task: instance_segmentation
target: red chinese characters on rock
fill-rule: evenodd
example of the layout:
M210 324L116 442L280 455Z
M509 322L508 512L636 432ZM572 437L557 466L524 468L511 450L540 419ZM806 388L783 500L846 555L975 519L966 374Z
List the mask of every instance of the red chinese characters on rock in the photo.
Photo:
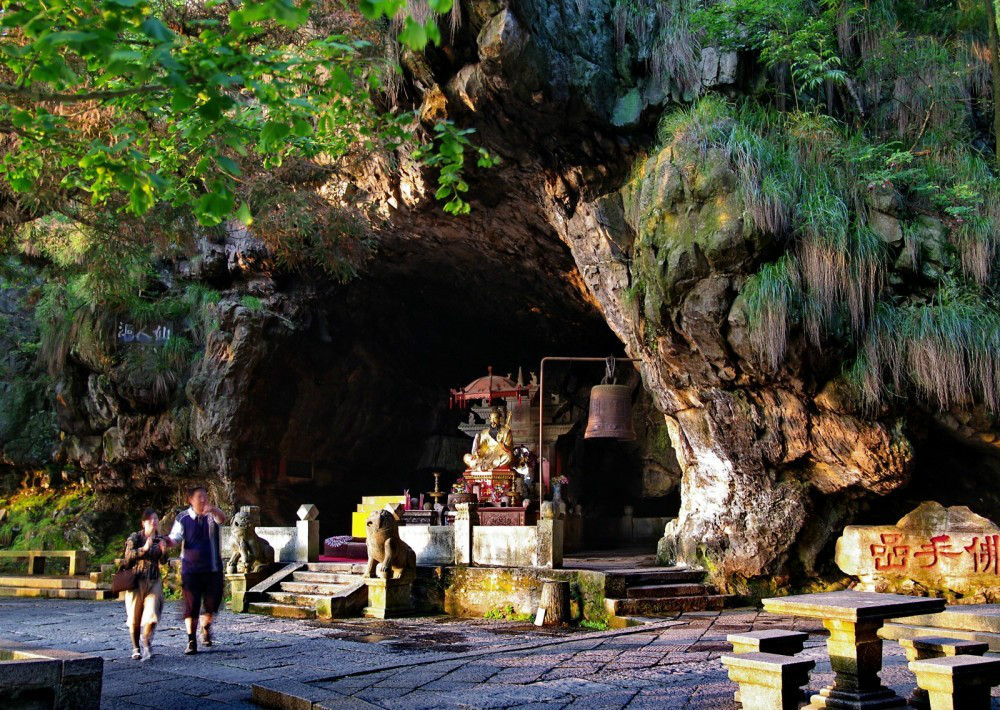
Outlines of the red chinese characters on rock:
M1000 576L1000 566L998 550L1000 546L1000 535L988 535L983 538L981 542L979 537L973 537L972 543L964 548L968 552L973 556L974 566L974 572L992 573Z
M875 569L879 571L896 569L901 570L906 569L910 550L910 545L900 545L899 543L902 538L901 534L880 534L882 545L874 544L870 546L872 556L875 560Z
M950 543L950 536L946 535L938 535L930 538L930 543L922 545L921 551L914 554L914 559L925 557L931 557L927 564L919 565L924 568L934 567L938 564L940 557L953 558L961 555L962 551L952 551Z
M951 537L946 534L931 537L927 543L921 544L915 552L916 545L903 544L903 534L881 533L880 538L881 544L876 543L870 544L870 552L876 571L900 571L908 569L911 558L915 569L929 569L935 567L944 559L951 559L959 557L966 553L972 558L972 573L991 573L1000 577L1000 535L974 536L970 544L957 549L952 546Z

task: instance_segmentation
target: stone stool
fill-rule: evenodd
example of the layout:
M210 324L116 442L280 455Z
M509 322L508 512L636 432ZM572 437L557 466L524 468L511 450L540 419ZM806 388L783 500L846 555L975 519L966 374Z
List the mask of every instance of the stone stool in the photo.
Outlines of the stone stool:
M909 662L909 668L916 676L918 686L928 692L931 710L991 710L991 688L1000 683L1000 659L979 657L970 655L957 655Z
M959 656L960 655L983 656L989 648L988 643L941 637L932 637L928 636L911 639L900 639L899 643L904 649L908 661L925 660L935 658ZM912 706L924 710L930 707L929 697L926 690L916 687L908 700Z
M726 640L733 645L733 653L740 654L759 652L764 653L771 653L783 656L793 656L803 650L804 644L808 637L807 633L785 630L774 629L770 630L755 631L728 635ZM740 690L734 692L734 699L737 703L741 702Z
M738 654L758 652L789 656L802 652L805 642L808 638L808 633L775 629L734 634L727 635L727 641L732 644L734 653Z
M730 680L737 683L744 710L798 710L801 697L801 688L809 681L809 673L816 666L813 660L796 658L769 653L753 652L739 655L724 655L721 659L723 665L727 667Z

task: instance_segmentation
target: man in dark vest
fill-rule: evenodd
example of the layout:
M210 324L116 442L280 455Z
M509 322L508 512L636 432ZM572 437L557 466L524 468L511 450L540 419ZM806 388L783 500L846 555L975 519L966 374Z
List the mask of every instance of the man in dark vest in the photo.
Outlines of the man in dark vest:
M198 613L203 610L201 621L202 635L202 644L207 647L212 645L212 618L221 605L223 594L223 569L220 547L220 526L226 522L226 516L221 510L210 503L206 489L199 485L188 490L189 508L179 514L175 520L169 536L171 546L182 545L181 560L182 586L185 606L184 613L188 642L185 655L197 653Z

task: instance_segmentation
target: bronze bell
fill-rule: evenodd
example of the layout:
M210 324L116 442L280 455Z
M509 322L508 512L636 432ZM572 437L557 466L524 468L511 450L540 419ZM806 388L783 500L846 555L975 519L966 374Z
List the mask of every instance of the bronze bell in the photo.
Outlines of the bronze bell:
M637 439L632 423L630 386L614 384L602 384L592 387L588 423L584 436L585 439L596 438L612 438L629 441Z

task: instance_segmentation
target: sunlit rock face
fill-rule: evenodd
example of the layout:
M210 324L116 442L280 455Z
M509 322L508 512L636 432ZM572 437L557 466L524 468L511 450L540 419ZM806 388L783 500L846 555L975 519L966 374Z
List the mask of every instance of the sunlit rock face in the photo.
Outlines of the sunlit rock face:
M737 174L722 153L675 143L646 155L656 117L670 101L689 100L702 88L738 89L741 76L735 57L712 50L691 54L690 64L661 75L658 93L649 74L623 65L613 37L614 11L610 3L533 0L515 5L472 3L461 52L430 56L421 78L442 114L477 128L479 139L506 160L501 167L472 184L473 210L517 202L521 219L568 246L587 293L632 357L640 357L643 382L666 421L682 478L680 515L667 529L659 550L662 561L700 565L736 589L755 576L798 577L832 569L833 543L840 528L860 516L889 522L911 508L918 490L932 489L938 463L952 455L994 471L995 425L991 417L933 415L915 406L860 413L843 390L838 349L816 352L800 332L793 333L784 362L774 374L764 371L750 345L745 306L737 294L750 274L785 248L749 222L736 192ZM914 236L922 259L912 264L900 244L895 205L872 196L873 226L898 258L893 268L903 281L949 260L939 222L928 217ZM994 504L988 492L969 493L973 483L961 485L986 511ZM935 491L945 504L956 501L956 488Z

